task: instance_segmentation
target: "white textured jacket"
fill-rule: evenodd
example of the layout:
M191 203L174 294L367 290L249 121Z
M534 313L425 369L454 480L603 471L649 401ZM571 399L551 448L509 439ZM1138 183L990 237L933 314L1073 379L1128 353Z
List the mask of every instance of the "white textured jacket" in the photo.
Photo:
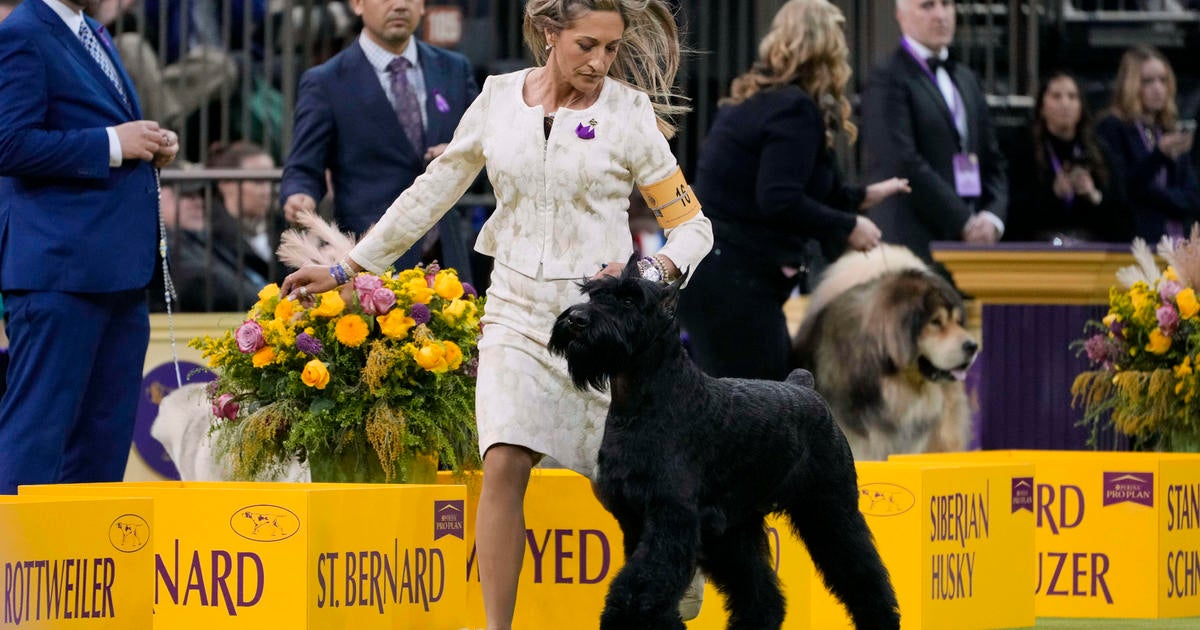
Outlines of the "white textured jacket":
M483 227L474 249L525 275L549 280L589 277L608 261L626 261L633 252L628 220L628 199L635 186L656 183L674 173L678 163L658 128L648 95L611 78L605 80L596 103L584 110L559 109L548 140L544 139L543 107L526 105L521 92L529 69L487 78L479 96L466 112L445 152L398 198L349 255L361 266L378 274L426 232L461 197L485 165L497 199L496 211ZM682 269L694 270L713 243L712 226L702 213L666 233L666 243L659 251ZM595 136L587 140L575 132L580 124L593 126Z

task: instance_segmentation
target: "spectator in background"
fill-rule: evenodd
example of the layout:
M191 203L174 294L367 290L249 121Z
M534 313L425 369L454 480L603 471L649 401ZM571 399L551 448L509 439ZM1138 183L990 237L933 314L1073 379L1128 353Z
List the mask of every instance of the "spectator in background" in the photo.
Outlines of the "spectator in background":
M1096 138L1088 111L1081 101L1078 84L1072 75L1060 71L1051 73L1040 89L1035 100L1034 117L1028 133L1018 135L1009 157L1010 209L1005 241L1090 241L1129 242L1133 235L1132 217L1124 200L1120 179L1109 170L1112 159L1106 146Z
M1135 235L1153 243L1165 235L1181 238L1200 217L1200 184L1189 155L1193 145L1195 121L1180 123L1176 101L1176 79L1169 63L1162 53L1152 47L1138 46L1127 51L1122 57L1116 80L1110 114L1097 125L1097 133L1109 145L1113 155L1112 171L1122 177L1135 223Z
M244 310L254 303L263 284L243 261L239 264L238 241L213 237L205 217L205 183L198 181L184 181L173 185L164 184L161 191L162 216L166 227L171 276L177 292L178 301L174 308L182 312L228 312ZM155 310L165 310L161 280L155 280L150 298ZM220 207L215 207L214 212L224 212Z
M469 62L464 56L420 42L414 35L424 11L424 0L352 0L352 10L363 19L363 29L357 41L327 62L305 72L300 82L291 152L286 161L281 186L285 215L290 222L301 211L313 211L327 191L325 173L331 171L335 219L341 228L362 235L445 148L464 112L479 93ZM396 261L396 268L411 267L424 258L438 258L443 266L455 267L461 279L471 281L468 247L461 212L451 211L440 220L434 230ZM440 246L440 254L432 252L435 242Z
M789 338L782 306L803 278L797 269L810 264L807 245L814 240L830 260L848 249L866 251L880 243L880 228L859 212L908 187L903 180L893 179L864 188L844 184L832 149L840 133L854 141L858 129L848 120L851 108L844 90L851 76L841 10L825 0L790 0L777 12L754 65L732 82L731 95L725 99L699 156L696 192L714 226L715 247L706 260L705 272L692 279L688 290L680 294L679 316L690 340L693 358L712 376L783 380L788 372ZM754 331L748 335L732 335L731 330ZM727 299L731 292L738 294L736 301Z
M247 50L245 44L248 40L252 61L262 57L259 29L265 20L268 11L267 0L144 0L145 23L143 32L147 41L157 48L163 42L164 48L158 51L165 63L172 64L202 48L215 48L239 52ZM229 32L228 41L223 37L226 26ZM165 33L159 30L165 23Z
M211 230L214 241L227 244L235 256L235 265L259 287L282 278L282 271L275 255L284 224L278 212L272 212L273 205L272 182L268 179L225 179L217 182L217 192L211 218ZM248 141L237 141L230 143L215 143L210 149L206 166L211 169L271 170L275 168L274 159L261 147Z
M155 42L147 40L137 22L136 0L101 0L92 15L113 33L113 41L132 79L146 116L172 126L182 126L189 115L221 94L223 90L231 91L237 87L238 69L232 57L224 50L220 41L196 44L189 47L186 54L164 66L154 48Z
M909 180L913 194L889 198L871 210L870 217L879 225L886 241L904 245L932 265L929 243L935 240L964 241L982 246L996 242L1002 234L1008 205L1005 160L999 149L983 90L972 70L948 58L955 31L955 3L951 0L896 0L896 16L903 34L901 45L870 77L862 103L868 180L878 181L897 176ZM934 266L949 278L949 274L939 263Z
M22 0L0 0L0 22L3 22L13 10L17 6L21 3Z

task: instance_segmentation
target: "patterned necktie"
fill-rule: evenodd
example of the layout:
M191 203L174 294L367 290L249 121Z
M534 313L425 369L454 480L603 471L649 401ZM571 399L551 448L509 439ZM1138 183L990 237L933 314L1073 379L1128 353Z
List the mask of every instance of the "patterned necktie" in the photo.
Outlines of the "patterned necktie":
M101 48L100 44L86 22L81 23L78 35L84 47L117 89L125 106L129 106L128 97L115 68L108 56Z
M425 148L423 126L419 102L415 90L407 78L407 71L411 64L407 58L397 57L388 64L387 69L391 76L391 89L394 100L394 106L400 123L406 135L419 154L424 154Z

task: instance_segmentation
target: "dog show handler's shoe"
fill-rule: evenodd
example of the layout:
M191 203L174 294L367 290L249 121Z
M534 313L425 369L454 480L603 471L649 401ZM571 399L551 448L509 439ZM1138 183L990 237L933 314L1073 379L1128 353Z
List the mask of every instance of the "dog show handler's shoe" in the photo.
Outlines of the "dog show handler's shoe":
M695 619L700 613L702 605L705 586L705 581L703 573L697 568L691 582L680 601L679 606L679 611L682 621L689 621Z

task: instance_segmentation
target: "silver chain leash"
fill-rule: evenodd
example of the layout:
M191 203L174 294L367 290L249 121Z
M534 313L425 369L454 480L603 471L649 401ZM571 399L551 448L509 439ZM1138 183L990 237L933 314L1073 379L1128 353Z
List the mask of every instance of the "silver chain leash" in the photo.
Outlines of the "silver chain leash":
M172 306L173 302L178 300L176 289L170 274L167 256L168 251L167 238L167 233L163 216L161 195L162 187L160 176L160 169L154 167L158 205L158 213L159 235L158 252L161 259L164 287L164 297L168 318L169 338L178 387L182 388L183 384L178 356Z

